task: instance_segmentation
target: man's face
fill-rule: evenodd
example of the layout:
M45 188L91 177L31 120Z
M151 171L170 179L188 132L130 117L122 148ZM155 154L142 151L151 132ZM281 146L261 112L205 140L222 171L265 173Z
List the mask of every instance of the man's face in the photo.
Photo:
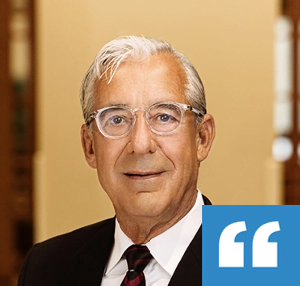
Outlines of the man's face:
M110 139L103 136L99 131L95 123L93 125L93 134L89 136L88 129L84 124L82 131L82 139L84 151L88 162L91 167L96 168L101 185L112 201L118 218L131 217L157 218L158 220L167 222L171 218L184 215L192 206L195 200L198 170L198 163L206 157L210 147L213 136L208 140L205 124L213 128L213 119L209 116L204 118L201 124L196 125L193 114L189 111L185 112L183 124L176 132L170 135L158 135L152 132L147 124L143 111L136 111L137 121L127 136L119 139ZM157 102L172 101L188 104L184 94L185 74L178 61L168 54L160 54L138 62L133 60L121 64L110 84L102 80L96 87L97 93L95 109L101 108L118 104L126 105L132 109L139 108L147 108Z

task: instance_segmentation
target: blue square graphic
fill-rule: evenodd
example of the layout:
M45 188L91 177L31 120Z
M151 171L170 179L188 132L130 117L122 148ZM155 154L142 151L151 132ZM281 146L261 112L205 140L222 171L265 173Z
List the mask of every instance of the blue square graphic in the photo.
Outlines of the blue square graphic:
M222 285L239 286L256 285L254 286L269 285L275 286L290 285L300 285L300 206L234 206L212 205L204 205L203 209L202 238L202 286L218 286ZM230 238L234 244L230 244L226 235L222 235L221 253L228 253L223 255L221 261L235 261L235 257L243 255L243 265L235 266L219 266L219 246L221 234L225 228L236 223L240 229L236 235ZM264 258L276 257L277 261L277 266L254 266L252 261L256 261L252 256ZM272 231L266 237L266 226L270 226L274 227L277 223L280 229ZM268 253L267 250L271 244L273 250ZM256 246L253 246L254 235L255 237ZM244 222L246 229L241 229ZM234 247L239 244L238 248ZM276 248L276 252L272 251ZM263 230L259 232L258 229ZM225 245L225 251L223 251Z

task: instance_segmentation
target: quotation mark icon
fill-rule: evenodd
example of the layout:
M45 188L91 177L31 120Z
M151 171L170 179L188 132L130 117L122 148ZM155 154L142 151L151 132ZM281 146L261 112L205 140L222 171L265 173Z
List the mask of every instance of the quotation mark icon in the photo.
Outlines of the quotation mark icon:
M262 225L257 229L253 237L252 246L252 267L278 267L278 254L277 243L268 241L270 235L280 230L279 221L272 221L274 222L269 222ZM245 221L240 221L231 224L226 227L222 232L220 236L219 243L219 267L244 267L244 242L235 242L235 239L238 234L247 230Z

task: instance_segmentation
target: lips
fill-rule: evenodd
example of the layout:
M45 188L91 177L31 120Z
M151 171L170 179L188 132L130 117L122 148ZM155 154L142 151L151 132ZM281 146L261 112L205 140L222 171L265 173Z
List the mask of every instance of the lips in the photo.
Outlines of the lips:
M129 179L133 179L138 180L154 178L159 176L164 172L162 171L156 172L150 171L152 172L145 172L135 171L131 171L123 174L129 178Z

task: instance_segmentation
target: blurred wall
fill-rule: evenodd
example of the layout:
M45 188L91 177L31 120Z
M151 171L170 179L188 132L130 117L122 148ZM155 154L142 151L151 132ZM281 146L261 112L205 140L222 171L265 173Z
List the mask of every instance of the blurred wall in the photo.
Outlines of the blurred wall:
M277 0L253 0L249 1L231 0L222 1L218 0L154 0L150 1L134 0L86 0L38 0L37 5L37 82L38 86L37 111L37 151L35 159L35 208L36 240L39 241L113 215L114 213L108 198L99 185L95 170L89 168L85 161L81 148L79 132L83 122L78 96L82 78L100 48L108 41L118 36L133 34L160 38L168 41L189 58L197 69L205 85L209 112L216 118L217 135L209 158L201 165L198 186L215 204L257 204L280 203L280 168L271 159L271 145L273 137L272 125L273 53L273 26L277 13Z

